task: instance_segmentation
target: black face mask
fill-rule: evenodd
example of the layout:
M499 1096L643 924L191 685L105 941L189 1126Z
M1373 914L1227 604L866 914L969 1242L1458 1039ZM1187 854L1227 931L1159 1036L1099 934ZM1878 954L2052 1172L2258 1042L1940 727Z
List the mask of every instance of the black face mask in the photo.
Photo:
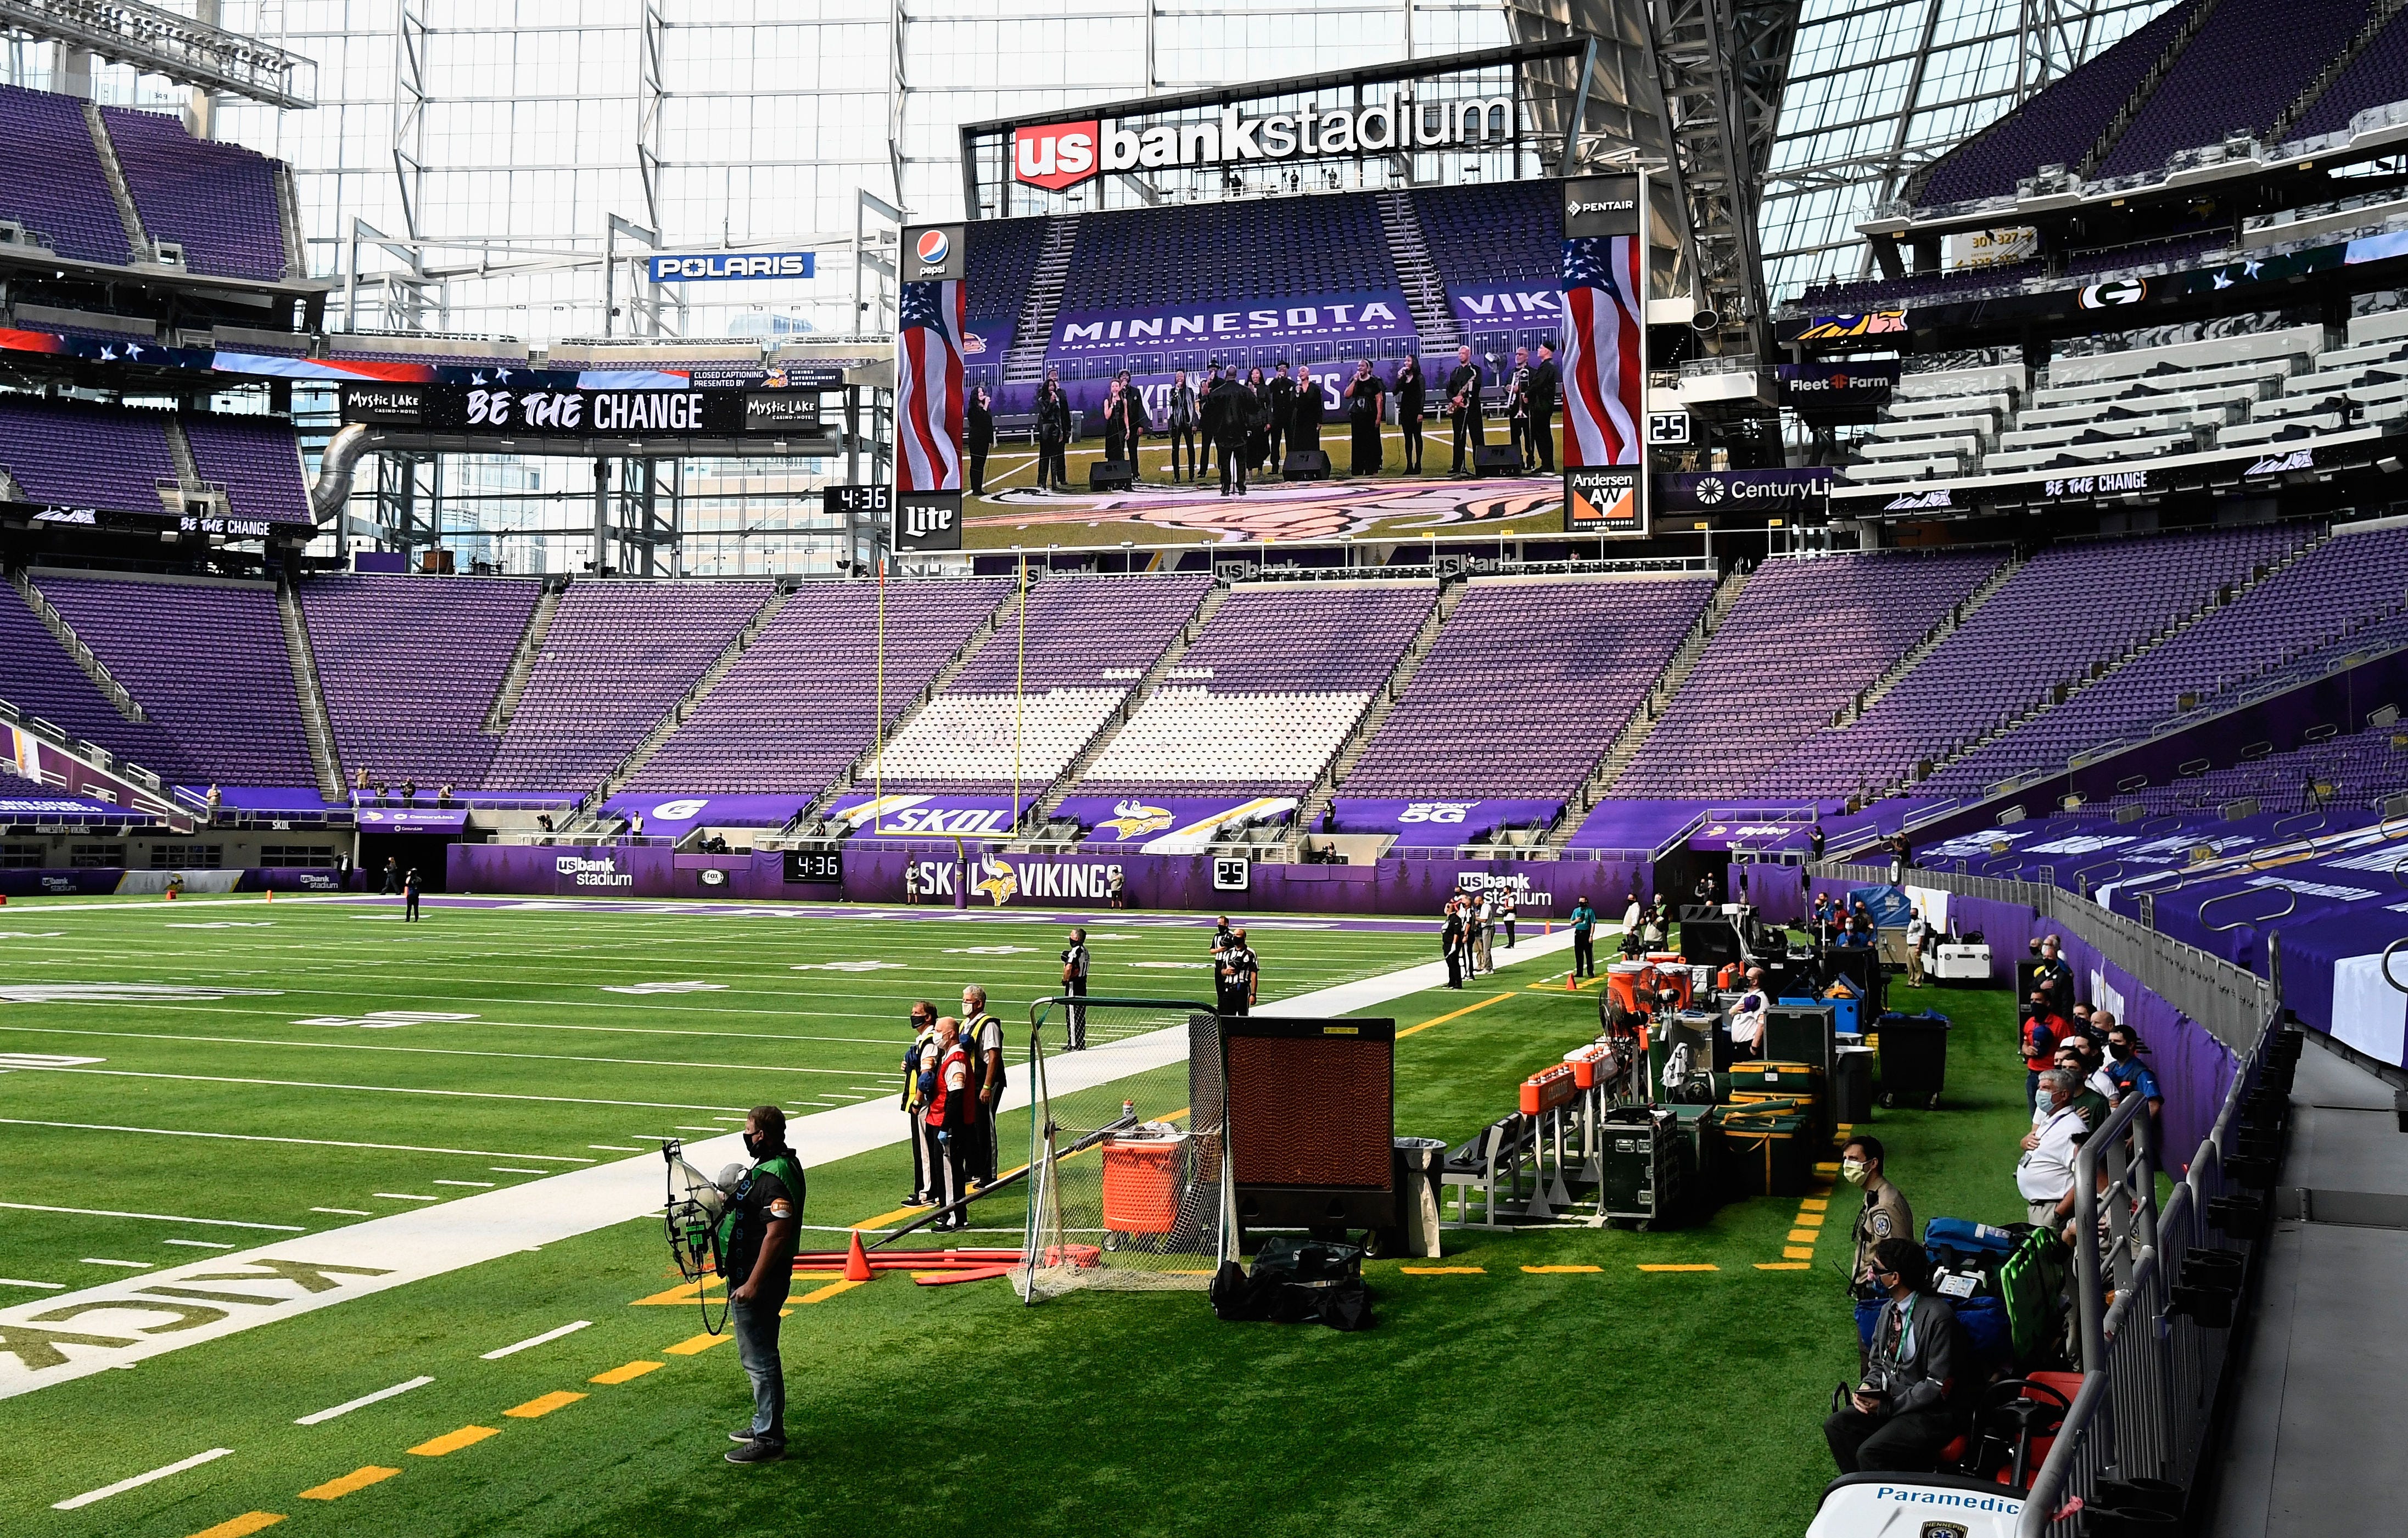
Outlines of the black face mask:
M778 1151L778 1145L766 1136L748 1131L742 1133L742 1142L748 1155L757 1161L766 1158Z

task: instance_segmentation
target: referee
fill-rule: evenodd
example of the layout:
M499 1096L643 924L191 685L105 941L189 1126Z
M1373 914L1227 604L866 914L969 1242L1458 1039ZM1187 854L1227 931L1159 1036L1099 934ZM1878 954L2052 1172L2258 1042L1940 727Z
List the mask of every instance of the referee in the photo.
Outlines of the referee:
M1090 956L1087 945L1087 932L1082 928L1073 928L1071 946L1061 953L1063 965L1062 983L1066 995L1073 999L1082 999L1088 992ZM1067 1007L1068 1047L1069 1050L1083 1050L1086 1045L1086 1010L1084 1004L1073 1004Z

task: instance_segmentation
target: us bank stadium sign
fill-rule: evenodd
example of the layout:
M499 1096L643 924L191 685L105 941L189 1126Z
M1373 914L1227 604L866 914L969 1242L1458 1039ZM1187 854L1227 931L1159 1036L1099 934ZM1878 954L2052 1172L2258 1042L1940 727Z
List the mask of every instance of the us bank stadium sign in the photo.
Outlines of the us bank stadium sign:
M1389 154L1418 150L1511 148L1521 136L1515 100L1511 94L1420 102L1410 89L1398 89L1385 98L1354 107L1305 103L1295 109L1251 115L1235 105L1162 123L1104 117L1015 125L1011 131L1011 170L1016 182L1050 191L1062 192L1107 173L1217 166Z

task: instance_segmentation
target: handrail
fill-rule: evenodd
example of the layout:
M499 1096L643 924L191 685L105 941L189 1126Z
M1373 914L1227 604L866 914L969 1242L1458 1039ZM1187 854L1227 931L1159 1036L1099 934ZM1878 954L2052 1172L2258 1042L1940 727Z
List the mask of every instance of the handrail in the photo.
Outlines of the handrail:
M2390 943L2381 956L2379 965L2383 979L2394 989L2404 993L2408 993L2408 986L2395 977L2390 969L2390 957L2403 947L2408 947L2408 936L2403 936Z
M2286 885L2277 885L2263 888L2254 887L2214 895L2203 900L2195 910L2195 919L2207 928L2210 933L2225 933L2250 925L2265 923L2289 915L2298 908L2298 895L2295 890ZM2286 906L2277 912L2224 924L2207 925L2204 917L2205 910L2219 902L2268 890L2280 891L2286 899Z
M2269 827L2270 835L2280 837L2286 823L2297 821L2312 817L2316 819L2308 832L2321 831L2329 825L2329 818L2322 806L2279 819Z
M2139 834L2145 835L2159 827L2164 826L2178 828L2183 824L2184 819L2178 817L2170 815L2157 819L2152 819L2143 822L2136 831Z
M2077 869L2071 873L2080 892L2086 897L2089 893L2090 887L2087 877L2089 873L2112 866L2119 876L2125 868L2125 862L2120 860L2111 860Z

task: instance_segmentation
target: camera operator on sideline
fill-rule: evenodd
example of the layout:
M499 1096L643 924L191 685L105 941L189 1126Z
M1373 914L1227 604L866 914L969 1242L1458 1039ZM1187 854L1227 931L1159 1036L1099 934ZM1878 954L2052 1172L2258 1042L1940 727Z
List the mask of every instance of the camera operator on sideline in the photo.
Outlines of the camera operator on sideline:
M785 1456L784 1388L779 1344L781 1312L790 1292L806 1184L798 1157L786 1145L784 1113L775 1105L761 1105L749 1112L742 1141L754 1164L736 1187L728 1202L723 1274L729 1283L728 1305L740 1362L752 1385L755 1413L747 1429L729 1434L741 1446L724 1455L731 1463L747 1464L778 1460Z

